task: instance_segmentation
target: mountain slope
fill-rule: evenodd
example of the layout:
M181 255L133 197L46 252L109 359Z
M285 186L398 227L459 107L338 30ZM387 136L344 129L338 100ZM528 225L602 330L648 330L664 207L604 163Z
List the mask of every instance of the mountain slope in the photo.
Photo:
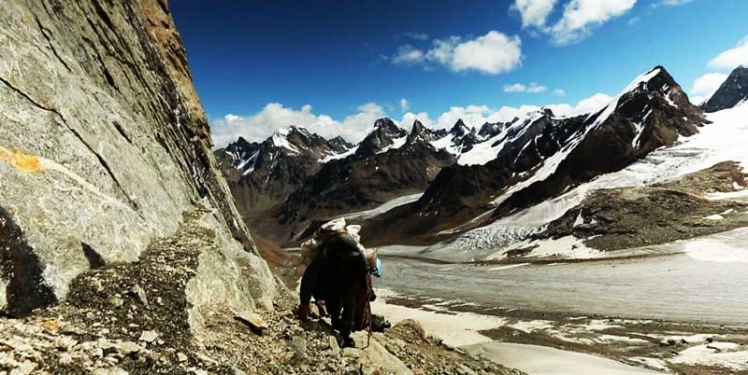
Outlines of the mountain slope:
M212 156L208 122L192 85L184 49L165 1L108 2L93 0L70 2L4 1L0 19L4 29L0 36L0 55L9 56L11 64L0 64L0 176L0 311L17 317L66 298L75 277L92 268L135 262L154 239L174 235L186 214L211 208L197 225L213 235L204 240L221 245L211 249L193 249L201 256L189 294L191 322L200 321L202 307L219 304L247 310L270 308L277 289L274 278L258 255ZM204 280L212 272L213 292L206 293Z
M319 171L326 160L347 150L341 146L335 145L321 137L302 128L292 127L280 130L261 143L250 143L242 138L224 148L215 151L216 157L242 215L251 222L253 218L264 216L264 211L275 206L283 201L301 186L305 180Z
M713 112L734 107L741 102L748 100L748 67L740 66L731 72L727 79L704 105L704 110L708 112Z
M411 205L398 208L366 226L364 234L379 241L421 241L432 242L453 234L456 228L460 231L488 223L514 212L546 200L599 175L619 170L662 146L672 146L680 136L694 135L705 121L701 111L690 103L680 87L663 67L657 67L638 78L607 106L596 114L560 119L547 110L533 114L523 121L515 122L495 137L479 145L481 149L460 156L459 164L442 170L420 199Z
M292 194L288 198L273 214L278 220L279 227L274 229L275 224L256 223L259 225L268 225L262 229L270 232L275 231L271 238L282 242L299 235L311 223L352 212L368 209L394 198L423 191L442 167L454 164L454 156L444 151L434 149L429 140L439 136L438 133L425 128L419 122L415 122L412 131L408 133L397 127L388 119L377 120L374 130L360 144L356 153L344 159L333 160L325 164L318 173L306 180L301 188Z

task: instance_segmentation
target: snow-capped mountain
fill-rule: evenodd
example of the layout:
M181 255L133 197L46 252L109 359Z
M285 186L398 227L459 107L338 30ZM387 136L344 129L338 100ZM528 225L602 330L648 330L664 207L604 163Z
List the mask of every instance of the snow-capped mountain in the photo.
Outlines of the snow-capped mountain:
M339 149L343 149L348 150L356 146L347 141L342 137L341 136L337 136L329 140L330 145Z
M673 147L662 147L619 171L602 175L524 210L519 210L490 224L450 236L448 240L421 250L423 254L433 257L452 260L487 259L498 260L515 257L570 257L611 256L607 251L655 245L729 230L745 226L748 201L748 102L740 102L734 107L705 115L710 124L699 129L699 134L682 138ZM630 255L637 253L633 250L624 252Z
M412 144L420 142L431 143L440 139L444 137L446 134L445 130L439 131L427 128L419 121L415 120L412 128L410 133L408 134L407 143Z
M740 66L733 71L726 80L715 93L704 105L704 110L708 112L713 112L737 106L740 102L748 101L748 67Z
M398 127L389 118L377 120L374 130L347 157L331 160L325 164L318 173L311 177L281 205L274 211L273 216L278 218L278 227L273 233L273 239L282 242L299 236L308 228L313 228L316 223L322 220L372 208L391 199L422 192L426 188L441 169L455 163L455 156L445 151L434 148L432 142L444 136L444 132L436 131L426 128L419 122L415 122L410 133ZM272 227L265 232L272 233Z
M430 236L443 231L453 232L454 228L469 223L467 227L484 225L509 214L536 204L601 175L619 170L663 146L672 146L681 137L693 135L706 122L701 110L691 104L681 88L664 68L658 66L636 79L604 108L597 113L570 118L558 118L548 109L529 114L525 119L514 122L492 138L476 145L473 150L461 155L456 165L443 169L418 201L384 215L380 220L367 226L373 238L403 239L418 236Z
M485 140L485 139L489 139L501 133L502 131L513 123L519 120L518 116L513 121L505 123L497 122L499 123L489 123L487 122L482 125L478 132L478 136Z
M475 145L481 141L474 128L468 128L460 118L455 124L447 133L445 136L432 142L431 145L437 149L441 149L446 151L453 155L458 156L471 150Z
M329 142L319 135L313 134L302 128L292 126L287 129L280 130L261 143L251 143L242 138L226 147L214 152L220 168L227 180L240 210L244 217L252 217L282 201L291 193L300 187L304 180L318 172L326 158L330 158L348 151L345 147Z
M451 129L433 130L416 121L408 132L386 118L377 120L371 132L357 145L328 141L298 129L275 135L263 143L271 145L274 153L261 152L261 146L240 140L225 149L222 164L233 167L233 176L255 176L244 181L239 178L232 185L237 201L248 210L252 206L242 192L250 189L237 186L278 181L279 195L266 189L254 195L254 205L265 208L262 219L251 223L273 240L292 245L321 221L381 207L388 207L365 217L364 235L374 244L397 243L433 243L479 229L558 197L597 178L620 171L661 148L671 147L696 134L709 123L701 109L691 104L682 89L664 68L658 66L638 77L598 112L572 117L558 117L548 108L524 114L506 123L484 124L478 132L460 120ZM303 166L301 173L288 166L273 174L258 171L271 153ZM739 80L728 80L726 92L742 86ZM531 232L521 231L515 235L526 235Z
M376 121L373 129L360 143L356 152L357 156L362 157L371 156L376 154L385 152L390 149L395 149L400 147L405 144L408 134L406 130L399 128L390 118L384 118Z

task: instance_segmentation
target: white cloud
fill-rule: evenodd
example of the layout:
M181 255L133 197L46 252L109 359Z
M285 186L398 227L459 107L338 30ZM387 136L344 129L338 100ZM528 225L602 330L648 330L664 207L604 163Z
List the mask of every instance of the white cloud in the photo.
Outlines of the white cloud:
M532 83L528 86L520 83L516 83L511 85L504 85L503 91L507 93L542 93L546 91L548 87L539 85L536 83Z
M259 112L248 117L229 114L220 119L211 121L211 134L216 147L223 147L232 142L236 141L240 136L250 141L261 141L272 135L276 130L293 125L302 127L328 138L340 135L347 140L355 142L361 140L370 130L377 118L386 117L386 111L380 106L375 103L368 103L358 107L358 113L345 117L342 121L338 121L327 115L317 115L313 113L311 105L305 105L299 110L288 108L279 103L269 103Z
M407 112L410 108L410 104L408 100L404 98L401 98L399 102L401 111L403 112Z
M496 31L490 31L489 33L474 40L467 41L459 44L454 48L454 52L449 66L456 71L475 70L491 74L496 74L513 70L520 65L522 56L521 51L521 40L517 37L509 37Z
M562 97L566 95L566 94L565 90L561 89L555 89L552 94L554 96Z
M504 86L503 91L509 93L526 92L527 88L524 84L517 83L510 85L506 85Z
M473 70L489 74L497 74L513 70L521 64L522 55L520 38L516 36L510 37L496 31L490 31L484 35L471 40L465 40L460 37L455 36L444 39L434 39L432 48L425 52L410 45L399 46L398 52L392 57L392 63L397 65L419 63L434 62L445 66L456 72Z
M553 10L557 0L515 0L515 3L509 8L512 10L517 11L521 14L523 28L532 27L541 27L545 26L548 17Z
M415 40L421 41L425 41L429 39L429 35L425 33L421 32L407 32L403 34L408 38Z
M689 98L692 104L697 105L697 106L702 104L708 100L709 98L710 97L695 95L690 95Z
M460 118L467 126L478 128L487 122L491 123L512 121L516 117L520 117L528 113L543 108L535 105L523 105L519 107L504 106L496 109L483 105L470 105L466 107L455 106L442 113L434 122L425 111L418 114L408 113L404 115L400 125L408 130L416 118L428 127L450 129ZM551 109L556 116L575 116L599 111L613 100L613 97L598 93L591 97L582 100L575 106L567 104L550 104L542 107Z
M358 142L370 132L376 120L388 115L384 108L375 103L369 103L359 106L356 113L338 121L327 115L313 113L311 105L305 105L299 110L286 107L279 103L269 103L260 112L247 116L229 114L220 119L211 120L211 134L216 147L224 147L241 136L251 142L264 141L277 130L293 125L300 126L329 139L339 135L351 142ZM487 122L508 122L517 117L542 108L535 105L523 105L519 107L509 107L491 108L485 105L469 105L465 107L455 106L440 114L434 121L427 112L414 113L406 112L398 123L401 127L410 130L416 118L427 127L449 129L461 118L468 126L477 128ZM556 116L574 116L598 111L610 102L613 98L604 94L597 94L592 97L582 100L575 107L568 104L552 104L544 106L553 111Z
M745 65L748 66L748 36L746 36L733 48L723 52L709 62L708 66L713 68L728 69L733 69L741 65Z
M728 77L728 74L718 73L708 73L696 79L690 91L691 95L691 99L693 103L697 103L697 100L704 101L704 99L709 98L715 93Z
M602 93L598 93L590 97L582 100L577 104L574 110L574 114L578 114L593 113L598 111L610 103L613 97Z
M676 6L683 5L687 3L689 3L693 0L662 0L657 4L659 5L672 6Z
M412 64L417 63L422 61L424 57L424 54L421 50L417 49L410 45L406 45L399 47L397 52L392 58L392 63L397 65L406 64Z
M614 18L624 15L634 7L636 0L572 0L565 6L562 18L553 26L549 30L552 34L554 43L561 45L573 44L580 41L591 34L591 30L594 26L598 26Z
M455 46L459 44L462 40L462 37L452 36L445 39L435 39L433 42L433 48L428 51L426 55L426 58L431 61L435 61L443 65L449 65L451 59L454 53Z
M417 113L408 112L403 115L402 120L397 124L402 128L407 130L411 130L413 125L416 120L420 121L425 127L429 128L433 128L435 124L433 120L429 116L427 112L423 112Z

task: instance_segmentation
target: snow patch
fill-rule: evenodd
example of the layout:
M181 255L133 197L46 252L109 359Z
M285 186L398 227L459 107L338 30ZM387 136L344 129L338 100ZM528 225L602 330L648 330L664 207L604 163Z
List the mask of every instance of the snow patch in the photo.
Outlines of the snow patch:
M554 327L553 322L544 320L535 320L531 321L522 321L512 324L508 325L508 327L527 333L532 333L536 331L549 329Z
M660 359L644 357L631 357L630 360L644 365L649 368L664 372L671 372L667 366L665 361Z
M522 257L524 258L538 258L557 257L573 259L583 259L592 258L600 256L604 252L584 246L583 239L578 239L573 236L568 236L557 239L528 240L511 245L489 256L487 260L498 260L507 258L509 251L522 249L533 248L530 252Z
M671 363L691 365L695 365L726 368L737 371L748 370L748 346L742 346L736 343L718 342L702 345L689 348L682 351L674 358L668 361Z
M243 170L245 171L241 175L244 176L251 174L255 169L258 158L260 151L256 151L255 153L251 155L248 159L244 160L236 169ZM252 164L250 167L245 170L246 165L250 163L251 162Z
M287 129L281 129L276 131L271 138L272 143L275 147L282 148L288 150L291 154L296 155L300 154L300 151L293 145L288 141L287 137L289 133Z
M368 220L377 216L385 213L397 207L412 203L420 199L423 193L417 193L419 194L414 194L396 198L386 202L379 206L373 209L350 214L344 216L345 219L351 221L361 221Z
M518 369L531 375L630 375L661 374L656 372L635 367L597 356L532 345L494 342L463 348L473 355L482 356L509 367Z
M724 263L730 263L734 262L741 263L748 263L748 249L734 247L716 239L703 239L691 241L685 244L685 251L688 256L692 258L700 261Z
M503 266L493 267L488 269L488 271L495 271L504 270L522 267L532 264L530 263L523 263L519 264L515 264Z
M405 145L407 141L407 136L403 136L403 137L395 139L394 139L392 144L384 148L377 152L377 154L381 154L386 152L392 149L398 149Z
M349 156L354 155L358 149L358 145L344 152L336 154L329 155L319 160L319 162L324 164L333 160L344 159L345 159Z
M618 343L622 342L632 344L647 344L650 342L643 339L627 337L628 336L608 335L601 335L597 337L597 341L604 343Z
M372 312L386 317L394 325L405 319L413 319L419 322L427 333L439 338L446 344L453 347L491 342L490 338L479 333L480 331L494 329L504 326L507 321L502 318L464 312L445 314L441 312L410 308L398 305L387 304L386 298L397 295L389 291L377 289L377 294L379 298L372 303Z
M724 200L737 199L748 198L748 190L741 190L739 191L731 192L727 192L711 193L706 195L706 199L714 201Z
M573 226L575 228L584 224L584 219L582 215L582 211L580 210L574 223Z

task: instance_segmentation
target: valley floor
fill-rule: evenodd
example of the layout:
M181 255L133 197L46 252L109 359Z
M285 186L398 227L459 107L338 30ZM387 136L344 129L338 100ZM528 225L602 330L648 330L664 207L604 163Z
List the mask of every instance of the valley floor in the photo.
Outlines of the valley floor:
M643 374L652 372L686 374L748 374L748 298L746 265L748 261L748 230L740 229L721 234L639 250L638 255L608 260L506 264L478 264L425 261L402 256L415 250L399 248L398 256L384 258L385 277L377 282L385 301L377 302L374 311L395 321L408 317L421 321L428 332L442 339L447 345L460 346L531 374L568 373L582 375L595 373L616 374ZM569 363L578 363L577 367L568 367ZM611 359L613 363L604 361L600 357Z

